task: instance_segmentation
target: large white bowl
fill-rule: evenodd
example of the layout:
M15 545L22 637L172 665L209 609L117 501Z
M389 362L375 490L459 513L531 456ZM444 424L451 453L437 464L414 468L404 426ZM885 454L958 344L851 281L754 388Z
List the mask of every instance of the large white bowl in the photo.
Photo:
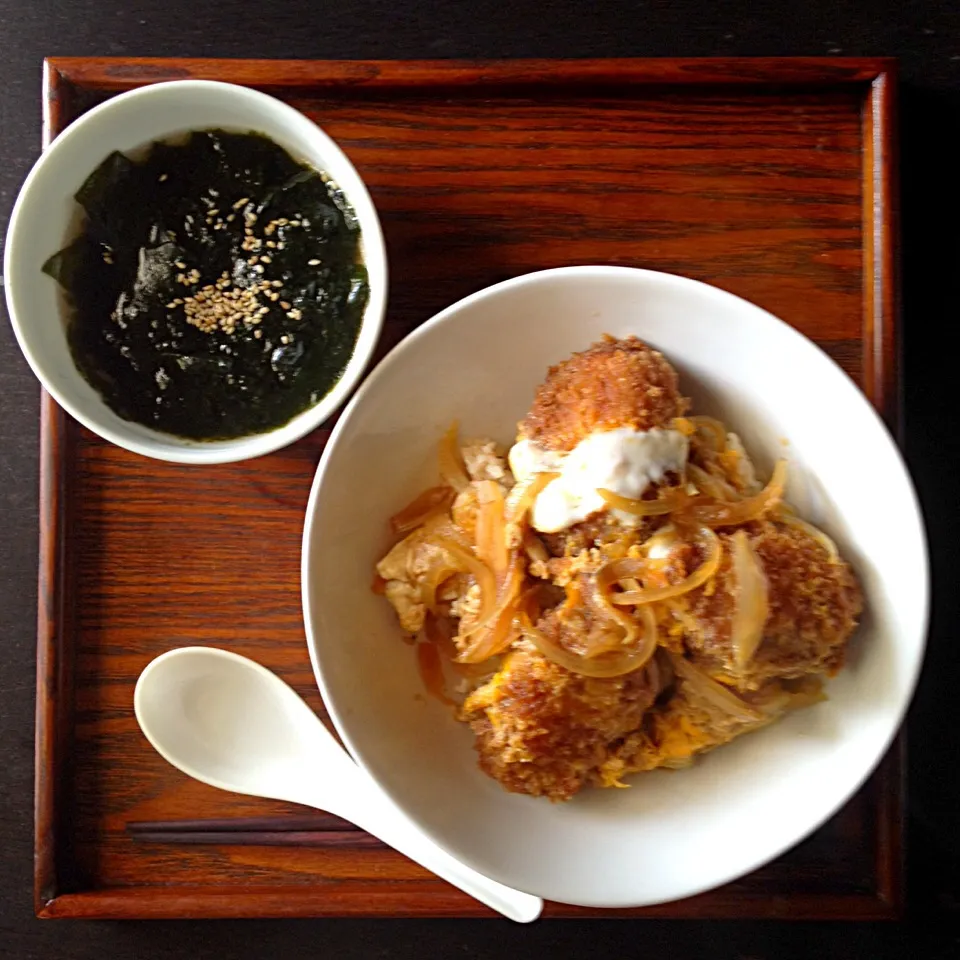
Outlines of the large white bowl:
M17 340L34 373L57 402L87 428L122 447L154 458L185 463L222 463L259 456L295 441L320 424L338 408L362 376L379 338L386 303L387 275L385 247L377 214L364 184L344 153L320 128L293 107L258 91L226 83L187 80L156 84L122 94L89 111L64 130L44 152L26 179L14 208L6 237L4 276L8 309ZM62 248L76 231L82 213L73 196L88 176L112 150L129 151L190 131L213 128L264 134L286 149L292 156L330 174L352 206L360 223L362 255L368 272L370 293L355 349L340 380L321 401L276 430L228 440L200 441L180 438L119 417L80 374L71 358L65 334L67 319L64 299L56 282L40 271L47 258Z
M727 882L767 862L811 832L850 797L884 754L904 715L922 661L928 610L928 574L924 531L913 489L897 449L859 389L816 346L774 316L726 292L677 276L614 267L574 267L532 274L491 287L450 307L407 338L377 367L345 411L319 465L307 511L302 564L304 609L311 660L328 709L349 750L399 805L448 851L495 879L552 900L591 906L640 906L686 897ZM663 351L680 371L683 386L701 412L721 413L765 468L786 449L792 465L788 495L806 516L833 534L862 579L867 607L845 670L828 685L829 700L715 751L686 771L641 774L627 790L587 790L565 805L507 793L477 769L470 732L423 690L411 648L402 642L392 609L369 588L374 564L388 545L385 519L436 478L435 449L440 434L457 417L464 435L492 435L508 444L547 367L605 334L638 335Z

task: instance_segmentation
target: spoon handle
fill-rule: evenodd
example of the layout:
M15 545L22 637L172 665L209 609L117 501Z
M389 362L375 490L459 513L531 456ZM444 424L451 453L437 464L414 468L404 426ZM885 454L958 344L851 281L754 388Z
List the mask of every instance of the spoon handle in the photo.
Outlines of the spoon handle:
M528 923L538 918L543 908L542 899L499 883L471 868L441 848L387 796L380 787L333 738L304 702L300 701L313 719L310 728L317 740L305 750L306 757L324 757L322 766L307 767L298 780L297 790L278 798L300 803L333 813L351 822L441 878L509 919L522 923Z
M509 919L521 923L528 923L538 918L543 908L543 902L540 898L506 886L483 875L462 863L427 837L371 782L364 790L363 802L351 803L347 816L355 824L438 876Z

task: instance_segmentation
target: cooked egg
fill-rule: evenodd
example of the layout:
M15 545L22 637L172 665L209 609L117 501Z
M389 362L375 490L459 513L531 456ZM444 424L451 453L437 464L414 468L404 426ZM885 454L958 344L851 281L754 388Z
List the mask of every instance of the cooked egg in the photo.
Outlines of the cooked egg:
M521 440L510 450L509 461L514 477L520 482L535 473L555 472L560 475L548 484L538 496L531 511L531 525L540 532L555 533L581 522L608 506L597 490L606 489L627 498L639 499L651 484L662 482L668 473L682 473L688 456L688 438L677 430L656 428L645 431L621 428L588 434L570 453L547 450L528 440ZM629 516L615 511L616 515L629 522Z

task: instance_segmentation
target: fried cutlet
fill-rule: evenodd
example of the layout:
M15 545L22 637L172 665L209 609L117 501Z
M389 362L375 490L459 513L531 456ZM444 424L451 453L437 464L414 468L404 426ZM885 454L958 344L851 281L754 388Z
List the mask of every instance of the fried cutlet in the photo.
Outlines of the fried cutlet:
M746 668L737 667L731 640L731 622L734 612L737 586L731 559L731 532L720 533L725 552L714 583L689 594L686 643L695 663L712 675L742 691L755 690L768 680L794 678L817 672L833 673L842 666L846 643L856 626L863 604L862 593L848 563L832 561L823 545L805 531L773 521L752 522L744 528L768 582L769 613L761 642Z
M510 654L501 670L489 682L474 692L464 704L463 715L475 733L480 767L509 791L548 798L554 801L565 801L579 791L609 756L610 745L639 727L643 716L659 692L659 673L655 665L618 678L598 679L574 674L544 658L529 643L523 643Z
M677 373L664 357L636 337L619 340L608 337L550 369L544 382L538 389L531 409L519 426L519 436L551 450L569 451L592 432L628 427L639 431L668 426L672 420L685 412L689 402L679 393Z

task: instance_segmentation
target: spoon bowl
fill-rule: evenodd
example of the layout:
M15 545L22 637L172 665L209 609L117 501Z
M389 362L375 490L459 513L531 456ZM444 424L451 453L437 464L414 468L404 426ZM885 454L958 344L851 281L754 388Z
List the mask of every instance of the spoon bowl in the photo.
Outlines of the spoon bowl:
M503 915L520 923L538 918L544 904L541 899L505 886L465 866L426 837L380 790L340 746L303 699L273 672L249 659L218 648L185 647L169 651L153 660L141 673L134 692L134 711L145 737L166 761L191 777L221 790L298 803L331 812L352 822Z
M339 799L323 789L322 782L343 767L357 769L305 702L276 675L257 663L216 648L190 647L170 651L151 662L139 677L134 698L136 717L147 739L167 761L190 776L219 789L313 805L318 788L329 812Z

